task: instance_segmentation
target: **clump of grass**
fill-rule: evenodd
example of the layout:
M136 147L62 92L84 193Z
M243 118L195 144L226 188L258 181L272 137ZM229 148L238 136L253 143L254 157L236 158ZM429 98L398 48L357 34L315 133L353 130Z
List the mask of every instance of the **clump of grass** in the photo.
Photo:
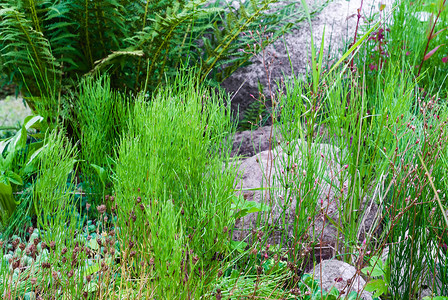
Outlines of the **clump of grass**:
M111 190L112 186L109 176L110 170L107 170L110 166L111 159L118 144L120 135L125 126L127 114L128 106L122 94L116 91L112 90L109 76L105 75L98 78L88 77L82 79L79 85L79 89L78 93L71 96L71 103L74 114L69 118L74 134L74 141L77 141L80 149L80 171L82 175L83 188L89 196L89 202L99 204L107 192Z
M146 104L140 96L128 120L128 129L122 137L119 151L115 178L116 206L118 217L119 237L125 247L133 243L139 261L154 261L155 272L160 276L160 282L155 286L156 294L200 294L201 285L213 278L217 272L216 263L212 258L224 254L229 247L228 232L233 223L231 210L233 187L236 174L234 167L229 163L230 143L235 127L231 122L226 103L221 95L207 89L197 81L195 70L185 70L176 77L168 87L160 90L156 96ZM160 246L157 241L164 238L174 247L171 251ZM162 206L172 211L165 219L158 221ZM165 271L166 267L174 272L177 279L173 282ZM159 232L162 228L166 228L166 237L159 236Z
M72 194L73 186L73 176L69 179L75 168L77 151L64 136L63 132L57 132L56 130L48 134L45 141L45 145L39 156L39 170L38 177L34 185L33 198L34 207L37 218L37 222L41 228L51 228L56 231L62 228L66 221L63 217L69 215L73 206L73 198Z
M446 30L448 23L448 16L446 8L447 2L443 0L434 0L432 1L397 1L390 7L380 5L378 10L368 19L372 21L381 18L379 28L372 33L361 51L362 55L354 59L360 72L364 65L366 70L362 72L366 78L366 85L371 93L375 93L374 79L383 68L385 61L391 61L403 66L402 71L412 74L415 78L419 78L419 86L426 95L433 86L438 87L442 97L446 97L446 75L448 68L448 56L446 52L447 39Z

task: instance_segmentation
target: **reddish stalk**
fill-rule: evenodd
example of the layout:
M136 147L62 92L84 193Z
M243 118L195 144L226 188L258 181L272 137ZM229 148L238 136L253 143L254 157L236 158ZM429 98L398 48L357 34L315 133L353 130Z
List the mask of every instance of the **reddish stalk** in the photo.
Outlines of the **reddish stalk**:
M417 77L419 76L421 72L422 66L425 60L425 58L427 54L430 42L432 40L434 31L438 20L439 19L442 12L442 8L446 5L446 0L444 0L440 7L436 18L433 24L430 32L428 36L428 38L423 56L422 61L421 61L417 75ZM433 13L432 16L434 15Z
M361 4L359 8L357 10L357 22L355 30L354 38L353 42L353 46L356 43L358 30L361 17L361 12L363 5L363 0L361 0ZM353 72L354 67L354 63L353 62L354 58L353 56L350 62L350 68Z

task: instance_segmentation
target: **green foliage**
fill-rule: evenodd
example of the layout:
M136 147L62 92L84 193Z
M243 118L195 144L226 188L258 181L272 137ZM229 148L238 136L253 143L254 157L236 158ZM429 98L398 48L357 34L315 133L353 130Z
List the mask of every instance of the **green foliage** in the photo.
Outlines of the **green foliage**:
M36 157L42 149L42 143L38 141L31 143L27 143L28 134L28 130L37 128L41 128L42 117L38 116L30 116L24 119L24 124L17 133L13 136L4 140L0 141L0 206L1 222L4 226L14 211L18 202L13 193L17 191L18 187L23 186L25 181L30 175L36 171L34 161Z
M391 181L391 187L388 194L387 203L399 211L404 211L400 217L400 221L391 225L390 246L391 292L394 296L401 295L404 300L419 291L418 283L424 280L423 274L425 267L423 262L426 254L431 251L431 245L436 245L441 233L439 225L446 230L446 226L434 223L429 212L438 209L435 193L428 180L418 181L414 178L422 178L431 175L434 181L440 183L445 166L440 158L447 151L440 141L446 141L447 137L443 129L445 122L438 121L439 116L445 121L447 117L446 107L442 105L431 105L422 107L418 110L417 115L410 120L412 126L401 134L404 143L407 135L412 137L411 142L414 146L412 152L407 152L404 144L400 143L399 148L402 152L400 164L403 172L392 172L395 179ZM423 167L416 167L423 164L432 172L427 173ZM389 216L391 220L395 220L397 211ZM414 165L413 176L410 176L410 165ZM433 229L427 233L427 228L439 227ZM422 162L418 159L417 155L423 157Z
M313 278L310 274L304 274L298 279L296 275L297 281L294 288L287 290L281 287L288 281L292 281L294 277L287 267L285 262L274 262L272 259L265 262L257 275L251 275L238 272L236 269L231 270L227 275L220 279L216 285L216 289L223 298L227 299L231 297L244 298L256 297L261 298L273 298L315 300L333 300L340 299L353 300L357 299L358 294L353 291L344 297L339 292L335 287L328 291L322 290L318 281Z
M374 292L373 297L377 298L388 292L388 287L390 284L390 270L387 261L383 262L379 257L373 256L369 261L369 266L362 269L362 271L366 276L371 277L381 277L376 279L371 280L366 284L365 290L370 292Z
M250 201L246 200L243 196L238 197L234 196L234 201L232 201L231 209L235 211L234 218L237 219L242 218L247 215L253 213L261 212L262 211L268 212L271 210L270 209L269 205L268 205L254 201Z
M257 100L249 104L248 108L244 112L243 119L239 121L239 125L238 130L250 130L257 126L262 126L266 123L270 116L265 104L261 101Z
M276 0L249 1L236 10L223 1L192 0L188 1L122 1L108 0L92 1L70 0L53 1L45 0L6 0L0 6L0 73L7 75L11 81L16 82L27 95L37 97L43 93L43 86L48 86L52 90L66 89L75 86L78 77L88 73L95 74L106 71L111 75L112 86L128 92L146 89L152 93L160 83L164 84L164 76L174 76L178 67L182 64L199 66L201 70L198 75L204 82L211 71L211 77L214 82L221 82L237 69L247 63L252 54L240 51L251 41L241 33L251 30L257 30L259 26L266 26L266 32L273 35L270 39L263 42L265 46L286 32L293 24L301 19L301 15L294 11L294 4L287 4L274 13L269 10L270 4ZM33 107L45 100L36 98Z
M152 229L150 235L151 240L149 244L154 263L154 274L159 277L157 291L168 298L176 298L183 294L184 285L183 281L185 277L190 280L196 277L194 273L199 271L205 266L203 261L193 261L197 256L192 250L189 255L190 250L185 233L186 224L182 222L181 213L169 199L161 199L161 203L150 207L146 210L148 218L148 227ZM192 281L191 284L197 284Z
M272 193L282 195L277 202L281 209L281 216L279 221L282 227L282 243L295 243L287 240L286 232L293 231L295 241L300 240L312 225L311 221L318 214L319 208L317 199L325 196L316 186L323 186L334 181L335 176L332 170L333 166L331 161L321 160L323 154L330 158L336 156L337 148L328 147L326 152L322 153L319 145L324 142L324 136L308 134L307 125L313 117L315 123L322 117L307 107L311 105L309 98L312 94L305 91L301 82L296 77L285 81L286 94L279 94L279 104L281 108L279 121L275 124L283 142L279 145L284 154L278 158L283 165L282 169L275 167L274 180L280 183L280 191ZM294 223L288 225L288 220L293 210L294 214ZM312 239L319 238L321 232L313 232ZM336 188L329 185L330 190Z
M45 15L38 16L34 1L28 4L23 1L9 1L3 3L0 7L0 29L2 36L0 43L1 52L0 59L2 65L0 72L9 76L10 80L18 83L21 86L25 85L21 77L21 71L28 79L35 73L42 75L52 70L58 70L60 63L55 58L51 51L49 40L44 36L42 30L46 28L41 26L41 21L49 17ZM38 96L38 83L32 84L31 80L27 83L32 94ZM46 22L52 22L51 18Z
M193 272L185 270L188 281L180 289L172 285L167 292L181 295L189 284L199 285L210 280L216 272L213 256L223 254L228 248L228 232L233 220L231 207L234 181L236 173L228 159L231 147L230 138L235 131L222 96L205 88L198 80L197 70L185 70L155 95L149 103L145 103L142 97L138 99L128 119L128 129L123 132L120 148L117 154L117 163L114 186L120 232L120 238L125 248L132 242L140 250L138 257L147 261L156 260L156 236L160 226L154 220L162 207L170 200L174 205L170 219L162 221L179 225L179 239L183 236L187 237L183 259L188 260L196 256L198 265L207 272L200 278ZM197 286L195 293L200 294L201 287ZM157 294L165 292L157 287ZM188 254L189 248L193 252Z
M122 94L112 89L109 76L105 75L95 79L91 77L86 77L81 80L77 93L72 94L68 104L73 107L72 114L68 117L73 131L73 139L79 143L80 149L80 169L85 191L91 195L89 200L98 203L98 200L104 197L106 189L111 189L111 180L107 174L110 174L109 166L110 158L114 157L114 152L118 145L119 138L122 132L125 127L129 103L126 103Z
M419 87L428 92L434 85L440 88L441 97L445 97L447 85L446 76L448 69L448 56L446 51L448 43L448 36L446 32L448 25L448 18L447 1L442 0L418 1L409 2L403 1L398 2L396 6L387 7L373 12L368 20L376 22L380 19L380 25L370 35L367 43L362 46L360 50L363 54L354 58L358 66L365 66L365 70L359 68L358 72L366 75L366 86L370 93L375 93L374 79L381 70L387 61L400 62L404 67L403 71L411 73L415 78L419 77ZM392 16L388 17L386 12L393 7ZM369 27L364 27L363 32L367 31ZM419 76L425 73L427 76Z
M281 133L284 170L272 170L271 175L281 184L279 189L259 188L271 192L272 204L264 205L233 195L237 171L229 155L234 128L224 96L205 87L206 78L219 82L250 58L243 50L249 40L241 32L257 29L262 19L270 31L282 32L277 26L289 12L267 18L269 1L250 1L236 9L222 2L196 1L8 1L0 5L0 68L29 91L26 99L47 115L28 120L15 136L0 143L0 194L4 214L27 215L33 206L40 231L25 230L34 220L29 217L23 222L13 221L21 237L1 233L0 293L3 298L31 298L37 291L42 298L140 299L161 298L217 298L356 299L356 293L341 296L335 288L325 293L318 282L302 271L326 242L316 229L306 238L318 218L337 229L336 255L357 265L370 280L365 289L382 298L409 299L419 298L421 284L427 284L442 300L447 293L447 224L445 191L448 184L447 136L448 110L441 98L447 92L434 60L443 59L446 14L445 1L434 1L426 8L417 0L415 13L427 9L432 15L427 35L413 37L409 32L425 30L413 14L404 9L408 3L398 5L393 26L407 25L400 41L395 26L388 32L382 5L381 19L362 36L323 77L323 52L312 46L310 83L305 84L294 77L282 87L277 108L269 112ZM234 219L253 213L268 215L276 209L281 213L275 226L280 226L283 235L279 245L266 244L272 228L255 228L258 240L230 241ZM67 138L64 130L48 131L42 144L26 144L32 122L65 125L74 132ZM76 200L86 201L83 191L74 188L75 179L106 201L101 205L78 209ZM372 225L365 229L370 208L378 208ZM24 183L19 208L12 207L19 198L10 198ZM390 254L384 263L379 257L387 244ZM362 72L342 63L353 58ZM39 161L36 177L28 176L35 170L30 162ZM369 57L364 49L385 49ZM401 51L415 48L418 59ZM324 209L324 201L335 205L334 212ZM135 104L129 94L140 90ZM176 70L197 63L197 69ZM421 76L416 79L416 66L422 66ZM381 67L370 70L372 60ZM262 107L252 107L258 116ZM78 90L65 93L76 84ZM362 265L371 254L368 267ZM117 92L117 87L131 93ZM287 236L293 226L294 236ZM417 88L424 86L426 95Z
M58 232L58 228L64 227L67 219L73 207L73 188L72 184L73 177L69 177L75 168L77 151L69 142L65 137L63 132L58 132L54 130L45 137L43 149L39 156L39 171L34 185L33 196L33 202L39 228L52 228L53 232Z
M299 282L298 287L302 293L300 294L305 294L306 292L310 292L310 299L314 300L315 299L323 299L334 300L338 299L342 296L336 288L331 288L330 292L325 291L324 292L320 286L318 281L308 274L304 274L301 281ZM356 292L352 291L346 296L342 299L353 300L359 298Z

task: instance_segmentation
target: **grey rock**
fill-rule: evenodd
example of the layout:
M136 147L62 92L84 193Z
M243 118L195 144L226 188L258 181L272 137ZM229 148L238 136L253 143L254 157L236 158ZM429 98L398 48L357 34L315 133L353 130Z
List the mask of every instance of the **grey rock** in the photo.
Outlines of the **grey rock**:
M268 206L271 213L256 213L250 214L236 222L236 231L234 231L234 238L240 240L246 238L252 229L258 227L268 224L270 228L277 228L271 234L269 242L274 243L280 243L280 239L286 235L289 240L293 239L295 234L293 226L297 203L296 199L285 200L289 195L284 189L285 183L284 169L289 165L297 164L296 170L299 176L303 176L303 170L306 169L306 159L302 159L302 154L299 148L300 143L293 151L293 156L291 159L281 146L277 146L273 151L263 151L254 156L247 159L242 162L239 168L242 181L237 185L237 189L242 188L243 197L249 201L255 201ZM341 167L330 160L328 164L318 155L320 174L315 179L316 200L324 195L329 195L330 201L325 201L327 216L331 217L337 210L331 202L337 197L336 190L326 183L326 177L331 176L330 172L336 172ZM314 226L309 228L310 233L313 229L323 235L318 238L332 244L337 237L337 230L324 219L317 217ZM327 144L313 144L314 153L336 154L339 150ZM281 225L287 225L287 232L285 232L285 226ZM262 220L257 222L257 217Z
M253 156L258 153L268 150L271 144L271 150L278 146L283 140L280 130L279 125L262 126L256 129L236 132L233 138L233 145L231 153L231 157L238 156L242 156L243 158L247 158ZM319 140L324 143L331 143L331 139L323 125L315 128L315 135L319 135Z
M277 134L272 130L274 130L272 126L264 126L252 131L250 130L238 132L235 135L233 141L233 147L231 155L232 157L238 155L245 157L249 157L253 156L257 153L268 150L270 143L270 138L272 137L271 145L273 149L277 146L276 139Z
M366 300L372 300L372 293L363 290L367 282L359 275L356 268L342 261L336 260L323 260L320 264L316 265L313 271L314 278L316 279L324 290L329 291L333 287L339 290L339 292L344 292L344 295L348 295L350 292L354 291L361 295L361 299Z
M347 181L341 184L339 180L340 176L346 170L338 162L341 154L341 150L329 144L312 144L311 156L314 163L314 171L311 179L314 185L308 188L309 197L304 200L297 201L297 194L291 194L290 190L297 190L304 178L310 159L307 155L307 144L297 141L294 145L283 142L271 151L263 151L241 162L239 166L240 180L237 184L238 195L248 201L254 201L260 203L269 208L269 212L263 212L253 213L237 220L233 238L239 240L243 240L249 237L253 229L259 229L264 226L274 230L269 233L269 242L277 244L287 238L288 243L292 243L296 238L300 238L294 228L297 204L302 205L303 201L309 201L300 208L306 210L307 217L317 215L308 222L309 228L302 228L301 234L305 233L317 240L332 247L336 245L338 240L344 240L330 221L338 223L339 217L339 209L341 196L347 195ZM368 202L366 198L364 202L369 204L369 213L365 219L364 235L370 229L377 211L377 205L372 201ZM315 210L311 212L313 204Z

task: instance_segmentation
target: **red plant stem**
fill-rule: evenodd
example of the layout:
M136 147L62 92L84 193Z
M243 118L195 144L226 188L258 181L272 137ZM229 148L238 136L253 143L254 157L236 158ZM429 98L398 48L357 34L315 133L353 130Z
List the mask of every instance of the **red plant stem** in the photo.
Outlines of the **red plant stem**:
M378 68L379 70L382 66L382 39L380 38L380 34L383 34L383 38L385 35L385 30L383 29L382 33L379 29L377 32L378 47L379 52L378 55ZM380 26L382 25L381 20L382 22L382 17L383 15L381 10L380 12Z
M426 46L421 63L420 64L418 72L417 77L419 76L424 62L424 57L426 56L433 33L434 33L435 27L440 16L442 12L442 7L446 5L446 0L444 0L439 10L436 18L431 29Z
M361 17L361 12L363 5L363 0L361 0L361 4L359 8L358 9L357 22L355 30L353 45L356 43L357 35L358 30ZM354 58L353 56L350 63L350 67L353 72L353 62Z

